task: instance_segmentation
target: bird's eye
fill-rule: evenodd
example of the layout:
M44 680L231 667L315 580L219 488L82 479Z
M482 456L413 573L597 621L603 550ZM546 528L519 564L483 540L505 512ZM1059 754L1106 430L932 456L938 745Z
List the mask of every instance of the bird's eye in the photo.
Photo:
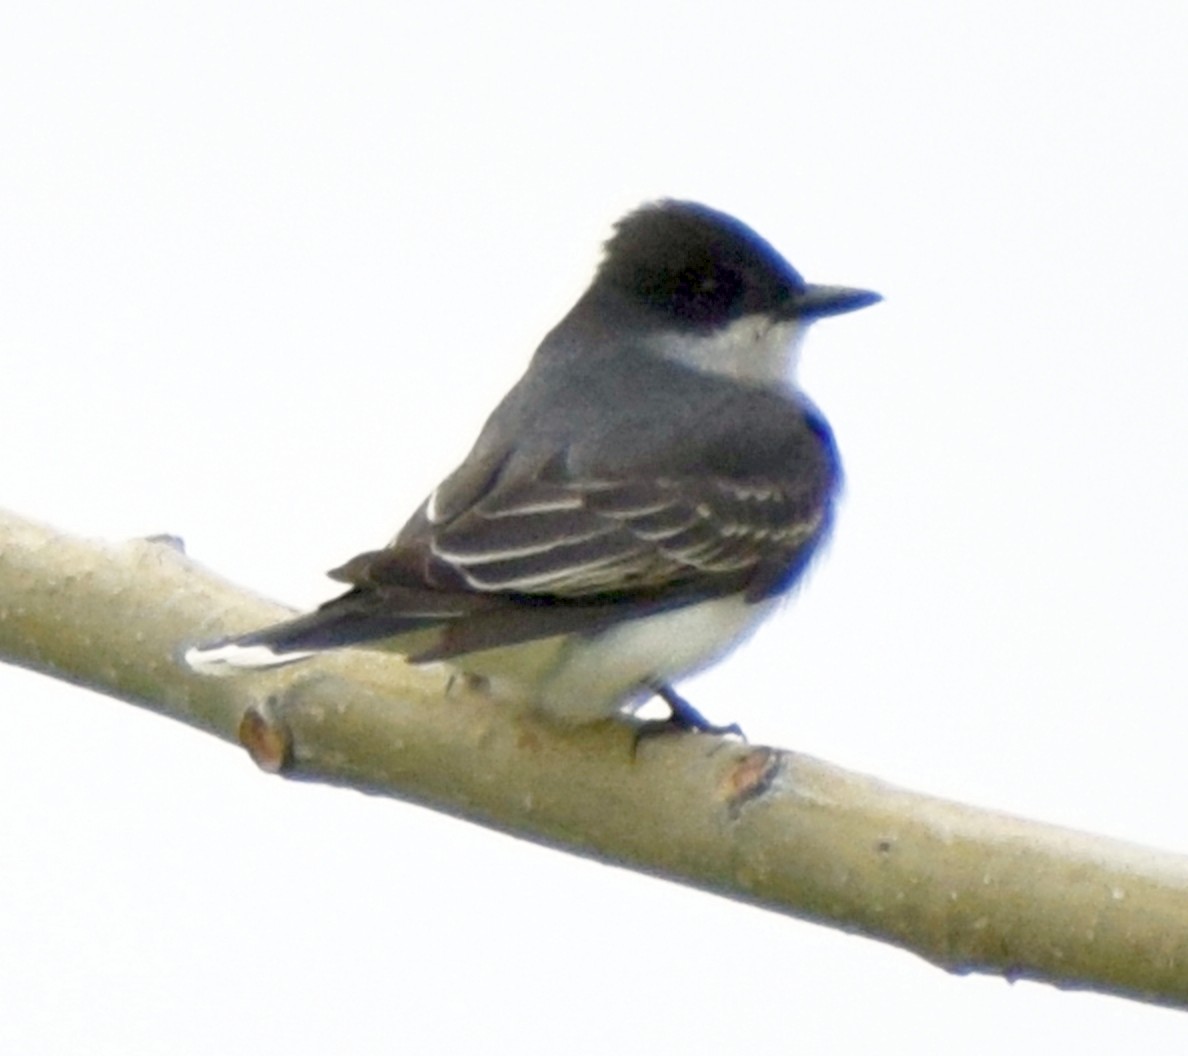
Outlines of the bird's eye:
M678 279L672 292L672 307L687 319L711 325L717 325L734 316L743 288L740 278L730 271L716 267L709 270L700 270L686 273Z
M706 254L656 266L625 268L610 274L629 288L633 294L659 309L695 326L717 327L742 314L747 283L745 274L711 255Z

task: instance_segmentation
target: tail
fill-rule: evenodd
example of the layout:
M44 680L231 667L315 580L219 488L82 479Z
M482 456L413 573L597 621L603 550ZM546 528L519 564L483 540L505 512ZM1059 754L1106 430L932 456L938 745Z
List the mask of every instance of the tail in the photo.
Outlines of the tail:
M304 659L323 651L399 637L439 626L449 614L440 612L429 613L385 612L371 592L352 591L327 603L314 612L239 636L192 647L184 655L184 660L194 671L209 675L229 675L243 670L276 667Z
M308 614L237 637L190 648L185 654L185 662L199 673L228 675L242 670L274 667L305 659L321 651L382 642L386 651L401 653L412 663L448 661L462 655L567 634L594 634L625 619L641 618L700 600L688 589L626 603L621 599L567 602L548 598L513 597L387 586L381 588L357 587Z

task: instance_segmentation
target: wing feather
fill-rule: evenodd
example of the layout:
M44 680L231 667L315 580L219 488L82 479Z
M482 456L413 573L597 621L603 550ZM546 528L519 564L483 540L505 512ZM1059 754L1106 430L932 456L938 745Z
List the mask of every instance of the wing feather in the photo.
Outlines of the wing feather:
M827 516L827 490L805 486L804 480L656 477L648 479L532 482L501 493L497 487L447 523L425 524L420 532L402 535L396 548L422 547L429 581L439 585L454 580L461 588L477 592L576 599L615 593L653 593L699 581L711 589L715 580L736 582L746 570L794 560L795 553L820 530Z

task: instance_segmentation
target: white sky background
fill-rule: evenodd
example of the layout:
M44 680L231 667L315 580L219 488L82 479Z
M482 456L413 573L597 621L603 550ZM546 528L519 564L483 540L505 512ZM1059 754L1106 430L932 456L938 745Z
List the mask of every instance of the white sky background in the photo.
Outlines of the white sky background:
M10 5L0 21L0 504L73 532L114 538L175 532L197 560L262 593L308 607L334 592L322 571L386 540L468 444L542 336L583 290L613 219L642 200L664 195L698 198L750 222L812 280L877 288L886 304L818 327L806 346L802 382L833 422L849 474L836 540L794 604L725 665L683 687L712 719L741 721L750 734L935 794L1188 852L1185 689L1188 349L1188 6L1169 3L804 3L528 5L236 4ZM1178 1013L1094 995L943 973L898 950L533 846L404 804L264 777L235 748L119 703L7 667L0 674L0 1052L17 1053L739 1052L1182 1053L1187 1021Z

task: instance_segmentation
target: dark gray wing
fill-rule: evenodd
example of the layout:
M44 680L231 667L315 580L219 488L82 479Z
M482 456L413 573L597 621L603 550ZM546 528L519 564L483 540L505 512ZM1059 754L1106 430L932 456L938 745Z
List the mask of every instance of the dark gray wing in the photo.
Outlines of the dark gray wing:
M365 589L389 586L566 602L613 596L620 601L693 589L709 594L744 589L756 597L780 587L782 576L799 565L828 529L840 471L829 428L808 403L788 394L723 383L646 357L577 377L569 371L532 404L516 389L492 417L468 458L436 491L386 550L362 555L331 575ZM665 392L664 414L639 397L640 392Z
M390 548L361 555L333 574L356 588L320 610L324 619L348 625L356 642L436 626L440 633L430 642L406 650L412 660L434 660L563 633L592 632L627 618L638 618L708 597L740 591L757 601L793 581L827 530L831 511L828 489L806 487L806 479L737 481L722 477L658 478L627 481L538 482L492 493L445 524L433 524L428 503Z
M793 580L829 527L829 489L810 487L802 475L794 480L737 480L715 477L546 482L494 490L445 524L433 522L423 507L391 547L358 556L332 574L355 588L313 613L240 639L240 644L268 644L280 652L333 647L436 630L432 637L405 650L413 660L433 660L563 633L594 631L627 618L640 617L707 597L739 591L758 601Z
M765 566L781 565L819 533L828 512L824 495L808 481L663 476L632 480L539 481L489 493L467 511L442 525L426 521L424 538L418 540L430 581L476 592L578 599L610 594L654 594L695 581L713 594L715 580L734 585L747 573Z

